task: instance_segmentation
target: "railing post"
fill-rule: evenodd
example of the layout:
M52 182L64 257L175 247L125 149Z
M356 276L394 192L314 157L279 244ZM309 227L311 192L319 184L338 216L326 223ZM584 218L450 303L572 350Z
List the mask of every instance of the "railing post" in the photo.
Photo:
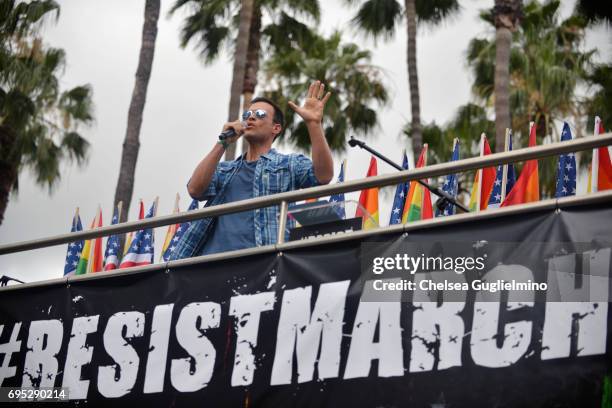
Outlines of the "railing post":
M280 204L280 208L278 228L277 243L281 244L285 242L285 232L287 220L288 206L288 202L283 200Z

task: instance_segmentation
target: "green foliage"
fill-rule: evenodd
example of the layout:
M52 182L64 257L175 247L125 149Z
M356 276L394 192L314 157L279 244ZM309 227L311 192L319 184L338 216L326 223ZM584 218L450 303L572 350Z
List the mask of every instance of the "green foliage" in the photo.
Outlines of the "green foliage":
M59 77L65 66L65 52L60 49L44 47L38 35L42 22L51 15L59 16L59 6L53 1L20 2L0 0L0 137L3 143L0 149L0 169L17 174L25 165L32 169L38 183L52 187L60 178L59 166L63 159L74 160L81 164L86 158L88 143L78 132L80 126L90 124L93 120L92 113L91 90L89 86L81 86L62 92L59 85Z
M264 91L265 95L277 101L281 107L285 107L286 123L283 139L303 150L310 150L310 139L305 125L287 104L290 99L299 104L311 81L319 78L333 94L326 105L323 127L330 148L336 151L345 151L346 140L351 133L367 136L375 129L378 121L377 111L372 104L383 105L388 101L387 91L381 79L381 70L370 63L371 55L369 51L361 50L355 43L341 43L341 32L336 32L328 38L314 36L310 47L298 47L288 50L284 54L277 53L267 60L263 68L268 84Z
M360 30L376 39L381 37L387 41L392 38L402 21L404 13L404 9L401 3L396 0L366 0L361 3L353 19L353 21ZM457 0L416 0L415 7L417 19L417 24L434 26L439 24L444 20L456 14L460 8Z
M587 128L590 132L593 128L594 117L599 115L607 129L612 126L612 64L603 64L597 66L587 78L594 92L592 98L586 102L586 111L588 116Z
M237 38L240 0L177 0L171 9L169 14L174 14L180 11L187 12L181 28L181 46L186 47L191 42L199 52L205 63L209 64L215 61L223 49L231 49L234 45ZM265 16L264 21L270 21L262 29L264 48L273 51L288 48L297 41L302 45L309 37L309 30L304 21L317 23L320 16L320 9L318 0L255 0L255 7L260 8Z

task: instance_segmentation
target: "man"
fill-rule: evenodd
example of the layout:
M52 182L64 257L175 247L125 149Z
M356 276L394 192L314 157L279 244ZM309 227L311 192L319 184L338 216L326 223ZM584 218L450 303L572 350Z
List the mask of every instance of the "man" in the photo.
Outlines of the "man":
M265 98L255 98L240 121L225 123L223 131L234 129L235 136L219 141L197 166L188 184L188 192L194 199L207 200L206 206L210 206L329 183L333 176L333 162L331 153L322 129L322 120L324 107L331 94L319 80L310 85L305 102L301 107L292 102L288 104L306 123L312 146L312 161L301 154L281 154L271 147L274 140L282 132L284 121L282 110L273 102ZM193 221L179 243L171 259L178 259L276 243L279 220L279 206L274 206ZM234 143L241 137L245 138L248 148L242 156L231 162L220 162L225 150L230 143Z

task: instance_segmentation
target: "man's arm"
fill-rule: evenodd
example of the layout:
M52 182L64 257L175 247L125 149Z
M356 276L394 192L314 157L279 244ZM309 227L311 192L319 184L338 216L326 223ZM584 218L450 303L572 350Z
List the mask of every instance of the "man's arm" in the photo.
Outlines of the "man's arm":
M188 192L192 198L199 199L209 186L216 170L218 164L223 156L225 149L220 143L216 143L212 149L202 160L195 169L187 186ZM223 131L233 128L237 135L225 140L229 143L233 143L240 137L243 132L242 124L239 120L235 122L227 123L223 126Z
M302 117L306 125L312 145L312 160L315 175L320 184L327 184L333 179L333 161L331 151L325 138L321 122L322 122L324 106L331 95L331 91L325 94L325 85L318 80L310 85L306 99L302 107L297 106L294 102L289 101L289 105L296 113Z

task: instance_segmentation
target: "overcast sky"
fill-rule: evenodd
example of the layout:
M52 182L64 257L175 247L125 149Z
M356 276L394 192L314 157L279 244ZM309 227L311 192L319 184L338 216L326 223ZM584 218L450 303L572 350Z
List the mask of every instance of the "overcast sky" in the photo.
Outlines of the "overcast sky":
M19 176L19 195L12 195L0 231L0 244L44 237L68 232L75 209L79 206L83 225L90 225L99 204L103 209L104 226L110 222L128 111L140 47L144 7L144 1L106 0L61 0L61 14L57 24L49 24L44 31L44 43L66 50L67 66L61 82L63 89L87 83L92 85L96 124L81 131L91 144L88 164L81 168L71 165L62 166L62 180L50 196L46 188L37 187L27 170ZM231 74L231 60L226 54L212 66L203 66L193 48L183 49L179 47L180 16L167 17L171 1L162 0L154 62L140 138L141 142L130 219L136 219L138 198L144 199L147 209L159 195L159 215L171 213L177 191L181 194L181 210L185 209L190 201L184 186L195 166L214 144L227 115ZM490 34L490 28L478 19L478 11L492 6L493 1L462 0L460 15L439 27L419 30L417 39L418 69L423 122L444 123L451 118L457 107L471 100L470 87L471 80L465 62L465 52L470 38ZM373 52L372 63L383 68L391 97L391 103L380 112L381 127L369 143L391 158L400 162L400 151L410 143L400 133L410 116L406 63L406 35L403 27L391 41L374 43L353 31L348 21L353 13L339 0L320 1L323 8L321 28L327 35L337 28L343 30L346 38ZM62 277L66 245L36 251L0 256L0 274L28 281ZM348 180L365 177L369 158L365 152L352 150L345 155L336 155L336 175L341 159L348 157ZM599 49L600 58L609 60L612 53L611 33L601 29L588 35L586 47ZM391 196L387 195L380 203L380 224L388 224ZM156 261L165 235L165 228L156 229ZM379 174L393 172L392 168L379 162ZM563 2L563 15L570 14L573 4ZM290 148L281 146L280 151L289 152Z

